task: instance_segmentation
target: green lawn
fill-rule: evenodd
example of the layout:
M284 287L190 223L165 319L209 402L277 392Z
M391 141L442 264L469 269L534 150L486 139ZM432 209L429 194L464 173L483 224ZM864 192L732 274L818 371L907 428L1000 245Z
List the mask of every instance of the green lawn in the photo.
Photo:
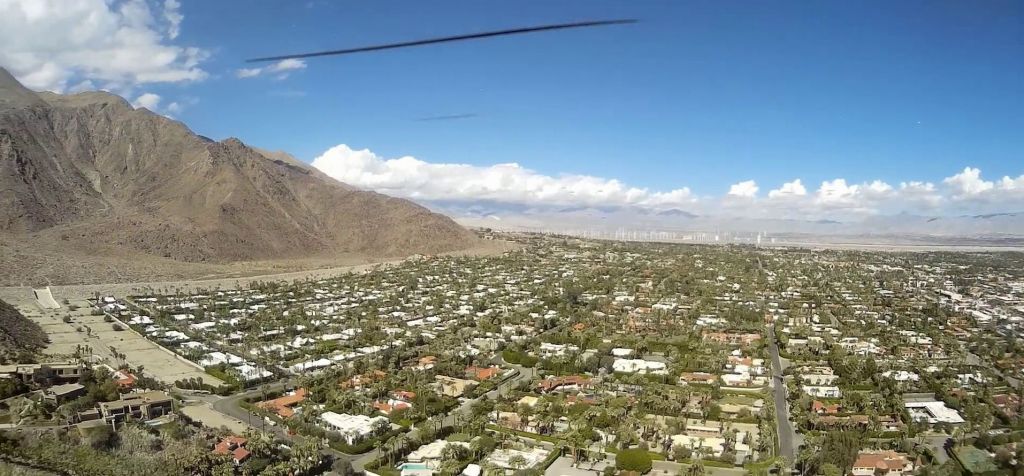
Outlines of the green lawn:
M998 467L988 453L972 446L961 446L953 451L955 458L966 471L972 474L980 474L992 471L997 471Z

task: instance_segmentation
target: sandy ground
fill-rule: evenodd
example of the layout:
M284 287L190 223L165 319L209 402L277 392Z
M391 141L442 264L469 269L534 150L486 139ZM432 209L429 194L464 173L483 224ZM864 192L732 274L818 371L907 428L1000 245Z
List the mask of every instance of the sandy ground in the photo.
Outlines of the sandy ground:
M204 402L187 405L181 408L180 412L194 420L201 422L204 425L213 428L225 427L234 434L239 435L243 434L250 426L246 423L235 419L214 410L210 404Z
M400 263L407 258L401 258L370 263L364 262L339 266L324 266L324 262L313 260L294 261L276 264L283 271L277 272L260 272L271 268L259 263L249 263L252 267L248 273L240 271L199 275L192 279L170 280L148 280L117 282L102 284L91 284L50 286L54 298L59 301L66 299L81 299L92 297L97 293L122 297L147 289L172 293L177 291L190 292L200 289L232 289L246 286L253 281L288 281L312 279L322 279L350 273L366 272L377 266L386 266ZM479 247L446 254L452 256L486 256L497 255L509 250L515 249L518 245L502 241L486 241ZM32 299L32 289L27 286L0 287L0 299L13 303L27 299ZM13 277L8 281L16 281Z
M112 323L104 322L103 316L91 316L89 304L83 300L71 300L70 304L80 307L72 311L68 305L56 310L41 310L31 299L10 300L25 316L39 324L52 341L42 352L54 360L62 360L72 357L78 345L91 347L94 358L102 361L114 369L123 363L112 354L110 347L114 347L118 353L125 355L126 362L134 367L143 366L145 374L171 385L177 380L201 376L204 382L217 386L223 383L193 364L165 349L125 326L126 330L114 331ZM71 316L72 323L62 322L65 316ZM91 335L86 333L85 328L91 329Z

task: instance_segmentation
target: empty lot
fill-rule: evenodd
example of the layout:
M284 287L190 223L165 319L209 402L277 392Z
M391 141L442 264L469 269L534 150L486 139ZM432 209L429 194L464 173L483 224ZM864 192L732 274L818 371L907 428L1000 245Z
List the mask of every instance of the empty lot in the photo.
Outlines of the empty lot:
M124 363L136 368L143 365L145 374L168 384L172 384L177 380L192 378L202 378L204 382L216 386L223 383L199 368L124 326L126 330L114 331L112 323L104 322L104 316L91 315L89 303L83 300L72 300L57 310L45 310L38 308L30 292L26 295L10 300L27 317L40 325L52 341L42 353L57 359L72 358L79 346L89 346L95 358L115 368ZM111 347L126 358L123 363L112 353ZM66 315L71 317L70 323L63 322Z

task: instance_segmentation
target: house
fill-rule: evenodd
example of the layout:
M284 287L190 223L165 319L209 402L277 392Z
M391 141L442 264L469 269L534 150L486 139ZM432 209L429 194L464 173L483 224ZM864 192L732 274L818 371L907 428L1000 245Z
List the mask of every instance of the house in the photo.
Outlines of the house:
M565 390L568 389L578 390L590 387L592 384L589 378L582 376L552 376L544 379L537 385L539 392L546 393L559 389Z
M306 388L300 388L275 399L256 403L257 407L276 414L282 418L290 418L295 414L294 407L304 401L308 394Z
M818 400L812 402L811 410L818 415L837 415L840 411L840 405L836 403L837 404L826 404Z
M213 453L217 455L230 455L235 465L241 465L250 458L251 454L245 447L247 439L236 436L229 436L224 438L214 446Z
M541 447L537 447L527 451L512 449L497 449L485 458L486 461L498 468L509 470L514 470L532 468L544 460L551 452ZM517 467L511 464L519 455L526 464L521 467Z
M54 363L30 364L17 364L10 366L4 366L0 372L20 379L25 383L35 383L41 385L52 385L72 382L76 382L80 379L84 369L84 365L76 362L52 362Z
M125 370L118 370L113 373L112 377L115 381L120 389L127 390L132 388L135 384L137 380L136 376L129 372Z
M173 409L173 400L167 393L158 391L126 394L120 395L120 401L104 402L99 404L103 420L108 423L122 421L129 417L144 420L150 420L170 413Z
M650 361L642 359L628 359L616 358L613 362L612 369L616 372L646 374L663 374L667 373L667 367L664 362Z
M1021 400L1017 394L1000 394L992 396L992 402L1005 416L1012 417L1020 414L1022 407Z
M912 420L925 422L929 424L943 423L954 424L961 424L965 422L962 416L954 409L948 408L943 401L924 401L922 402L906 402L905 405L909 413Z
M83 385L76 383L70 383L68 384L56 385L48 388L43 391L43 399L48 402L59 405L85 395L86 389Z
M357 375L339 384L342 389L360 389L373 383L383 380L387 375L386 373L379 370L372 370L374 371L367 372L361 375Z
M498 366L484 367L484 368L473 366L466 367L466 375L467 377L481 382L495 377L501 374L501 370Z
M432 469L436 469L439 465L445 448L449 445L460 445L469 450L469 443L461 442L450 442L438 439L430 443L421 446L407 455L406 460L413 463L421 463L425 464Z
M909 474L913 472L915 465L913 461L908 455L890 450L886 451L863 451L859 453L853 465L851 474L855 476L899 476L903 474Z
M841 398L842 396L841 390L835 386L826 386L804 385L801 388L803 392L812 397L821 398Z
M339 433L348 444L354 444L373 434L378 426L388 424L388 418L381 416L370 417L363 415L340 414L328 411L320 415L320 419L325 429Z
M718 380L718 376L714 374L703 372L685 372L680 375L679 381L681 385L697 383L695 384L713 384Z
M760 334L752 333L715 332L705 332L703 335L704 339L710 341L722 344L747 346L763 338Z
M477 382L469 380L455 378L441 375L434 376L440 386L441 394L457 398L465 394L465 392L473 388L477 385Z
M376 401L372 403L372 406L383 414L388 415L395 411L407 409L412 407L412 404L405 401L394 399L390 399L386 401Z

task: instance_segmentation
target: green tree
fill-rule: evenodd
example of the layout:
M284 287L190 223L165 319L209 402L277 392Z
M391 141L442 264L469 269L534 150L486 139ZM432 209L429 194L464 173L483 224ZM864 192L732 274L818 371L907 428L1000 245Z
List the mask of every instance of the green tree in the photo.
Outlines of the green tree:
M619 452L616 456L616 468L622 470L638 472L642 474L650 471L652 467L652 458L648 452L640 449L627 449Z

